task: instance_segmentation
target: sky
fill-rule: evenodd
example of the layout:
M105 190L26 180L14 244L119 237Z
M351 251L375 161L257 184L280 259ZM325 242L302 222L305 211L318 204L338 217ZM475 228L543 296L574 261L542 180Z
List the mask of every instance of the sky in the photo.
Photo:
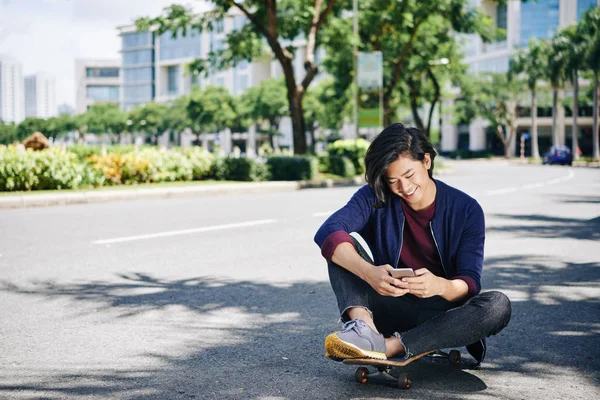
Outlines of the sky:
M74 68L76 59L120 59L120 43L117 26L130 24L139 16L158 16L164 8L174 3L183 4L191 4L197 9L207 8L206 2L197 0L0 0L0 55L6 55L21 62L24 75L44 72L56 78L57 91L56 96L57 106L65 103L75 107L75 73Z

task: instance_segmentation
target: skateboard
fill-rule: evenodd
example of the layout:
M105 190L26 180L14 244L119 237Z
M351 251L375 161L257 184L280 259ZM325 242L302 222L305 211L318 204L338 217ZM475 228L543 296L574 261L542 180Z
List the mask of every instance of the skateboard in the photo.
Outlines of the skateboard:
M354 378L357 383L366 383L371 382L375 383L390 384L402 389L409 389L412 384L412 378L408 373L399 371L399 369L419 359L430 359L431 361L446 360L449 364L458 365L461 359L461 355L459 351L453 350L448 353L438 350L423 353L412 357L406 360L399 358L391 358L386 360L370 359L344 359L343 363L349 365L359 365L376 367L376 371L372 372L367 367L359 367L355 372Z

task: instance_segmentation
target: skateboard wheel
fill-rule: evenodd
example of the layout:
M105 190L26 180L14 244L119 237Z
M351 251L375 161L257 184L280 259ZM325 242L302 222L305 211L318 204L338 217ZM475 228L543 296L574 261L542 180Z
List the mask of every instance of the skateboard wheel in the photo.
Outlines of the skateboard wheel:
M412 379L409 374L405 373L400 373L397 380L397 384L398 388L403 389L408 389L411 387L412 383Z
M460 352L456 350L453 350L448 353L448 361L450 364L457 365L460 363L461 359L461 354Z
M369 372L368 368L363 367L359 367L355 372L355 381L359 383L366 383L367 381L367 376Z

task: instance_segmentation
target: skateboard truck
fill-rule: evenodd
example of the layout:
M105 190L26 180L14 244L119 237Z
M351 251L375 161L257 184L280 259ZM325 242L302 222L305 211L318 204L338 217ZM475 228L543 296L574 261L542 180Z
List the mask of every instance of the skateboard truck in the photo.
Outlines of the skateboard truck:
M361 383L366 383L370 382L384 384L392 385L402 389L409 389L412 384L412 378L408 373L399 371L399 367L403 367L416 360L422 358L435 362L442 360L446 361L451 364L456 365L460 363L461 355L459 351L453 350L447 353L439 350L421 354L413 357L407 360L396 361L393 359L384 360L368 359L345 359L343 364L366 365L375 367L376 371L372 372L366 367L359 367L355 372L354 377L356 382Z

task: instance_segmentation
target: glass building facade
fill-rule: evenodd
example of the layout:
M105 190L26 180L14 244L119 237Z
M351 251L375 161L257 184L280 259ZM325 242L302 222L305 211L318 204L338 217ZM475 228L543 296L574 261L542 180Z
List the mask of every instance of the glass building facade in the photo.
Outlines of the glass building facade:
M580 20L583 16L590 8L598 6L597 5L597 0L577 0L577 20Z
M186 58L197 58L201 56L201 33L196 30L186 32L188 33L184 36L180 30L174 38L172 32L165 32L159 37L160 50L159 60L168 60Z
M137 106L153 100L155 96L154 75L154 34L149 32L122 33L122 57L123 77L122 81L123 91L122 108L127 111Z
M119 102L119 86L109 86L105 85L103 86L90 86L86 87L86 96L98 102Z
M97 67L90 67L86 68L86 75L88 78L97 77L105 78L106 77L119 77L119 68Z
M529 2L521 4L521 31L519 44L523 47L527 46L530 38L535 38L539 40L552 38L559 25L559 0L538 0L535 2Z

